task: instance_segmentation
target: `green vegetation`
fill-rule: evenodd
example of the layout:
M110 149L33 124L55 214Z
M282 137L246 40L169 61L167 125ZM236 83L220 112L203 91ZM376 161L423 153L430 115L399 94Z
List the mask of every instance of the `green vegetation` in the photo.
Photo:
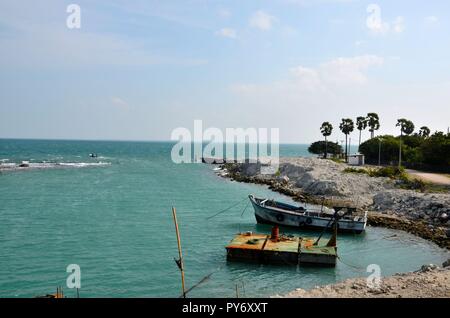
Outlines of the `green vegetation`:
M387 167L375 168L348 168L344 169L344 173L351 173L366 174L371 177L387 177L393 180L396 180L399 187L406 189L410 189L424 191L428 190L428 191L432 190L431 185L428 184L419 179L409 177L408 175L402 167L386 166Z
M381 145L380 158L382 163L394 165L399 163L399 149L401 144L402 162L407 167L420 169L448 171L450 164L450 134L445 134L441 132L436 132L428 137L424 137L417 134L395 137L390 135L386 135L371 139L361 144L359 151L364 154L367 163L378 163L380 141L381 139ZM402 138L402 142L400 143L400 138Z
M405 174L404 168L393 167L391 166L385 166L387 167L375 168L353 168L351 167L344 169L344 172L349 173L359 173L366 174L372 177L388 177L394 179L401 179L407 177L406 172Z
M415 126L413 122L407 119L403 118L398 119L396 126L400 128L400 136L385 135L374 138L374 134L380 127L380 122L378 114L374 113L368 113L367 116L358 116L356 119L356 126L351 118L343 118L339 126L340 129L345 136L345 158L347 158L348 152L348 138L355 128L359 130L359 152L364 154L366 163L370 164L397 165L399 168L403 166L414 169L433 171L444 173L450 173L450 133L436 132L432 134L430 128L422 125L418 131L414 133ZM329 143L326 138L331 135L333 128L332 124L328 122L324 122L320 128L322 134L325 138L325 142L315 142L308 148L309 152L316 154L330 153L338 155L342 154L342 148L336 143ZM372 137L361 144L361 134L367 127L370 132Z
M380 128L379 116L375 113L368 113L367 116L367 124L371 133L371 138L374 138L374 132Z
M348 149L347 142L348 136L354 129L354 123L352 119L348 118L343 118L339 127L341 131L345 134L345 157L347 161L348 153Z
M401 167L401 163L402 159L401 160L402 150L401 144L402 142L402 137L404 133L407 137L408 136L413 133L415 127L412 121L402 118L403 119L398 119L396 126L399 127L400 127L400 131L401 133L400 138L399 155L398 166Z
M309 152L315 154L324 154L326 150L327 152L332 154L337 155L342 153L342 147L338 144L334 142L316 141L309 146L308 149Z
M450 134L445 134L441 132L437 132L429 137L424 139L420 146L420 153L422 162L427 164L434 165L450 166Z
M359 141L358 146L360 146L361 142L361 136L362 130L364 130L366 129L368 124L368 120L367 117L360 116L356 118L356 126L359 131Z
M327 137L331 135L333 128L333 126L328 122L324 122L321 127L320 129L322 134L325 138L325 147L324 158L327 158L328 151L327 146Z

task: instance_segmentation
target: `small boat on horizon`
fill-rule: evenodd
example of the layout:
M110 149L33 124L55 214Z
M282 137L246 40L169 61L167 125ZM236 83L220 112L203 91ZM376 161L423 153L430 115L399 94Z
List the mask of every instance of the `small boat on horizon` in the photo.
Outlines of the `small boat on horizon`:
M258 223L269 224L274 224L293 227L315 229L328 229L334 218L334 214L323 211L323 209L315 209L292 205L273 200L261 198L257 198L253 195L248 195L255 212L255 217ZM338 213L339 217L337 220L337 230L340 232L362 233L365 229L367 221L367 211L362 215L355 215L356 208L346 207L333 207L334 211Z

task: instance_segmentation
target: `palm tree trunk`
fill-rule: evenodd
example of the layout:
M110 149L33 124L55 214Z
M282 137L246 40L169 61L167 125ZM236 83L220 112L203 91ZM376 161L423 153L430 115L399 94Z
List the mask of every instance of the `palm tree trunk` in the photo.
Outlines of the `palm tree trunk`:
M348 150L347 145L347 134L345 134L345 161L348 162L348 155L347 148Z
M359 133L359 138L358 151L359 153L359 150L361 142L361 134L362 130L360 130Z
M402 130L401 132L400 141L399 145L400 143L399 150L399 161L398 166L400 169L401 165L401 156L402 152L401 154L402 142Z
M327 138L325 135L325 153L324 157L326 160L327 156Z

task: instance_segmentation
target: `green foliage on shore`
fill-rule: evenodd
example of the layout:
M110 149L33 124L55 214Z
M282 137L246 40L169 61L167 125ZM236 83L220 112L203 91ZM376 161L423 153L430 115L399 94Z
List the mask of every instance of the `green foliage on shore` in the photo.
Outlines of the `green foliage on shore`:
M326 148L328 153L336 155L342 153L342 148L338 143L332 142L327 141L327 146L325 141L315 141L317 142L313 142L308 148L309 153L318 154L324 154L326 150Z
M428 137L418 134L401 137L402 151L402 159L406 166L419 167L422 165L426 166L445 167L450 166L450 134L445 134L441 132L436 132ZM398 155L400 144L400 137L396 137L389 135L385 135L370 139L361 144L359 151L365 155L366 162L371 163L377 163L378 159L380 139L381 137L381 162L387 164L396 164L398 161Z
M394 179L395 178L405 178L406 174L404 168L399 168L395 166L385 166L387 167L375 168L353 168L351 167L344 169L345 174L346 173L355 173L366 174L372 177L386 177Z
M366 174L371 177L387 177L393 180L396 180L399 187L406 189L420 190L421 191L431 190L431 187L426 183L419 179L415 178L410 178L403 167L400 168L396 166L385 166L387 167L375 168L354 168L350 167L343 170L346 173L351 173Z
M441 132L437 132L428 138L425 138L423 142L420 146L420 150L423 162L434 165L443 165L450 166L450 134L445 134Z

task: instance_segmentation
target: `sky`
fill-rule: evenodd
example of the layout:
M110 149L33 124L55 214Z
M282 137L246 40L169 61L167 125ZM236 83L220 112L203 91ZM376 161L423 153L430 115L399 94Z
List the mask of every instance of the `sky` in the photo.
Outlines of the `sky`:
M0 138L90 139L97 140L169 140L174 129L184 127L192 131L195 120L203 120L203 128L279 128L281 143L305 143L322 139L319 128L323 121L330 121L335 128L329 140L343 140L343 134L337 129L342 118L355 118L374 111L380 115L381 128L376 134L399 134L395 125L398 118L412 119L417 128L426 125L433 131L447 131L450 121L450 2L433 0L360 1L356 0L251 0L241 1L200 0L166 1L138 0L78 1L44 0L36 1L2 0L0 4ZM66 12L71 3L80 7L80 28L69 28L67 22L73 11ZM355 130L350 137L355 141L359 136ZM364 131L363 140L368 138L371 133Z

